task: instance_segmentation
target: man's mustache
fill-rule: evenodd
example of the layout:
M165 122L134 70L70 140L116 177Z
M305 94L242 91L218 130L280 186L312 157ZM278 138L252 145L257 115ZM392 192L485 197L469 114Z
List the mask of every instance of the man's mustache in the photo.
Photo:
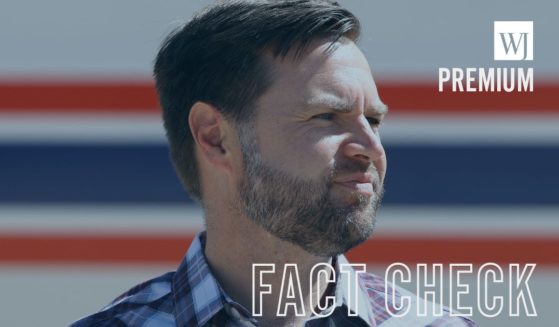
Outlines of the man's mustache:
M343 174L360 173L370 172L371 167L374 171L374 166L370 163L365 163L361 161L352 161L346 160L341 162L337 160L334 165L334 176L338 176Z
M376 187L380 187L380 181L379 174L374 165L370 162L366 163L362 161L356 161L347 160L343 161L335 161L330 181L333 185L333 181L337 178L353 174L363 173L370 173L373 177L373 183Z

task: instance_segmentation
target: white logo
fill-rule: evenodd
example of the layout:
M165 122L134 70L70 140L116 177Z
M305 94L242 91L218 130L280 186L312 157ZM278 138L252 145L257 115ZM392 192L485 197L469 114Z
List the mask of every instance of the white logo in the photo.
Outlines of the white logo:
M517 61L526 60L533 61L533 21L494 21L494 60L512 60Z

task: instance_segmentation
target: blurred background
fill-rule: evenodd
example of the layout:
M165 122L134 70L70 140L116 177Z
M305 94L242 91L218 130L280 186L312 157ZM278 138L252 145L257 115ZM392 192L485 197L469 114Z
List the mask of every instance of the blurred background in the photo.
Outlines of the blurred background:
M0 4L0 326L62 326L95 311L138 282L176 268L195 233L203 228L201 212L182 190L170 163L151 75L153 59L164 36L210 1L147 1L3 0ZM474 318L483 326L555 326L559 285L559 81L558 3L548 0L527 1L513 0L445 2L437 1L362 1L340 1L360 17L364 28L360 45L370 61L382 100L392 108L381 133L389 161L385 202L378 219L376 237L349 254L352 261L368 263L369 270L381 275L389 263L500 263L507 273L509 263L537 263L537 267L529 282L538 317L510 317L506 309L496 318L484 318L477 309L475 277L467 278L471 292L463 298L463 305L474 307ZM534 93L438 93L438 67L534 67ZM534 62L493 62L493 24L495 20L534 20ZM449 305L447 293L439 301Z

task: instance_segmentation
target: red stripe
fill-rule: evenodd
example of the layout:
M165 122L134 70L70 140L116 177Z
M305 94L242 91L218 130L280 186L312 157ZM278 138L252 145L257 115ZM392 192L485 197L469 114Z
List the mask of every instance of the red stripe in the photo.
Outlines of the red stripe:
M409 112L417 111L448 112L462 111L469 113L503 112L504 113L517 112L530 114L535 112L550 113L559 113L559 106L556 100L559 89L559 82L535 83L533 92L513 92L509 93L503 92L477 92L471 93L447 92L439 92L437 83L385 83L379 82L379 93L383 101L396 112L404 111Z
M157 113L158 103L152 81L130 81L126 82L110 81L96 81L92 82L82 81L73 82L69 81L16 82L4 81L0 83L0 112L14 111L19 112L100 112L104 113L123 112L146 112ZM435 112L471 112L475 113L498 112L538 112L559 113L556 97L559 92L559 81L548 81L536 82L532 93L521 93L491 92L469 93L438 92L438 84L426 81L410 83L406 82L385 82L379 81L379 91L383 100L396 112L430 111Z
M31 112L104 112L109 113L116 112L148 112L157 113L158 104L154 87L152 82L105 82L101 81L89 82L71 82L20 82L14 83L0 82L0 111Z
M348 257L357 262L361 260L368 262L391 263L395 262L414 263L467 263L480 264L488 262L494 262L503 264L510 263L536 263L540 265L559 265L559 238L504 238L500 237L492 238L415 238L379 238L368 241L365 245L353 249Z
M371 240L351 251L348 256L354 262L361 262L387 264L395 262L414 263L467 263L478 264L488 262L505 263L525 263L532 262L540 265L559 266L559 238L417 238L381 237ZM0 262L15 263L141 263L178 263L191 242L194 235L182 237L160 236L81 236L77 237L67 236L43 236L5 235L0 237Z
M192 241L193 236L183 237L133 236L81 236L77 237L67 236L0 236L0 262L26 262L45 263L58 262L62 263L71 262L96 263L160 263L179 262L182 256Z

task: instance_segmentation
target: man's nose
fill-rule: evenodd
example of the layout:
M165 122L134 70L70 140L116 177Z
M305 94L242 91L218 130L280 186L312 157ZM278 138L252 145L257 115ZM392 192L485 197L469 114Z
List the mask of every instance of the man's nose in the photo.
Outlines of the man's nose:
M345 154L349 157L360 159L362 161L373 162L384 156L384 150L378 132L376 134L373 128L365 117L361 115L350 127L350 137L345 145L344 150Z

